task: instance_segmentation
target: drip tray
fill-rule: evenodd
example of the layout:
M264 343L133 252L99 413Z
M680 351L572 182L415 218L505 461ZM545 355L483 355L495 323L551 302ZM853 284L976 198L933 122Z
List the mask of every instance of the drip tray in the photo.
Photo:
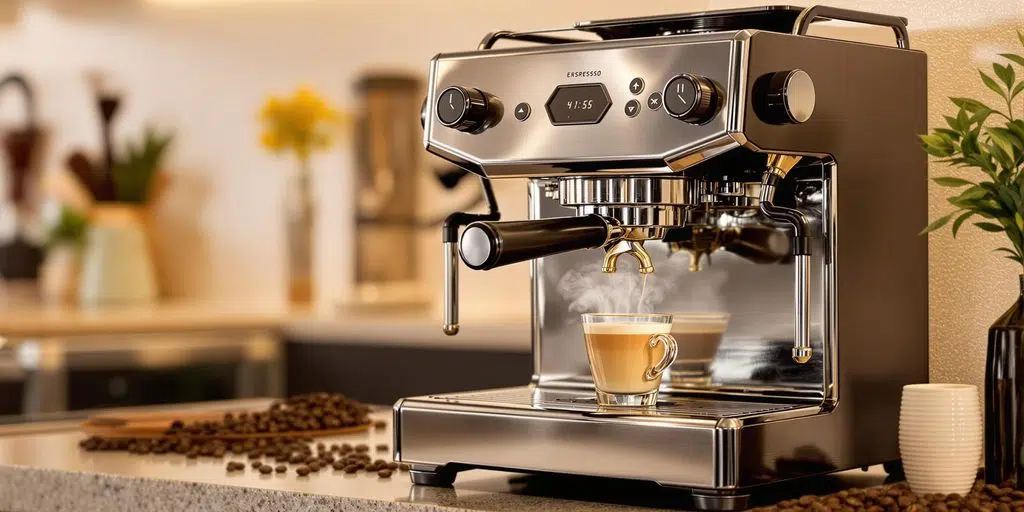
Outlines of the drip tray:
M472 392L431 395L428 399L467 405L506 406L519 409L523 408L580 412L590 416L635 416L677 418L694 418L711 420L729 418L741 419L746 417L759 416L809 408L807 404L780 403L728 400L714 400L671 396L660 399L656 407L603 407L598 405L592 393L584 392L540 390L533 388L523 387Z

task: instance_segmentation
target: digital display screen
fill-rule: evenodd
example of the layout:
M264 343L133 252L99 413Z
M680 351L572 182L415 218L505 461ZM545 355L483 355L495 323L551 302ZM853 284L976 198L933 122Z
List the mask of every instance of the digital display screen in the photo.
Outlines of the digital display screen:
M598 124L611 106L611 101L603 84L595 83L596 84L563 85L556 87L546 104L546 110L553 125L561 125Z

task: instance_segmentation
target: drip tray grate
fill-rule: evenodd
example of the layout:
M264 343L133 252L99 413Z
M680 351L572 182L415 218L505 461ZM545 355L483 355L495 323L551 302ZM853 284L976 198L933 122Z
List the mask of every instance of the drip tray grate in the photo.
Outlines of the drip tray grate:
M607 409L599 410L596 400L591 393L539 390L524 387L473 392L432 395L427 398L448 402L468 404L503 405L544 409L577 411L587 413L597 413L608 412ZM724 418L738 418L775 413L806 407L806 404L779 403L727 400L714 400L678 397L667 397L660 400L655 409L643 409L646 415L655 416L705 418L709 419Z

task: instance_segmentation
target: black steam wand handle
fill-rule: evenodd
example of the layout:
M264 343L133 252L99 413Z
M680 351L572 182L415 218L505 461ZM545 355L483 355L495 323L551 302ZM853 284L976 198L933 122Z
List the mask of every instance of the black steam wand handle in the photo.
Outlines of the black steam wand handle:
M617 223L599 215L593 214L579 217L562 217L532 220L496 222L492 221L478 221L471 224L463 231L460 243L460 251L463 262L473 270L487 270L506 265L574 250L600 247L621 236L621 229Z
M458 241L460 227L479 221L496 221L500 219L500 213L490 180L481 175L480 181L484 197L488 207L488 213L482 214L477 214L462 212L454 212L447 217L442 226L442 237L444 265L444 319L443 332L449 336L457 334L459 329L458 308Z

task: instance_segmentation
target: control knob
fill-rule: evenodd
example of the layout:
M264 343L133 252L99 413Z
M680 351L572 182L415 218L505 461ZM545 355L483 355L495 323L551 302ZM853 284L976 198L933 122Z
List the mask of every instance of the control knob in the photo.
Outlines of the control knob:
M478 89L458 86L452 86L443 90L439 96L435 108L436 116L442 125L464 132L479 133L498 123L503 113L503 107L497 98Z
M762 121L771 124L797 124L805 122L810 119L815 107L815 88L813 82L808 74L801 70L798 69L771 73L761 77L755 82L754 99L755 112Z
M662 95L665 109L668 114L689 123L696 124L702 124L711 120L717 112L719 100L717 90L713 82L707 78L689 74L681 74L671 79L666 85Z

